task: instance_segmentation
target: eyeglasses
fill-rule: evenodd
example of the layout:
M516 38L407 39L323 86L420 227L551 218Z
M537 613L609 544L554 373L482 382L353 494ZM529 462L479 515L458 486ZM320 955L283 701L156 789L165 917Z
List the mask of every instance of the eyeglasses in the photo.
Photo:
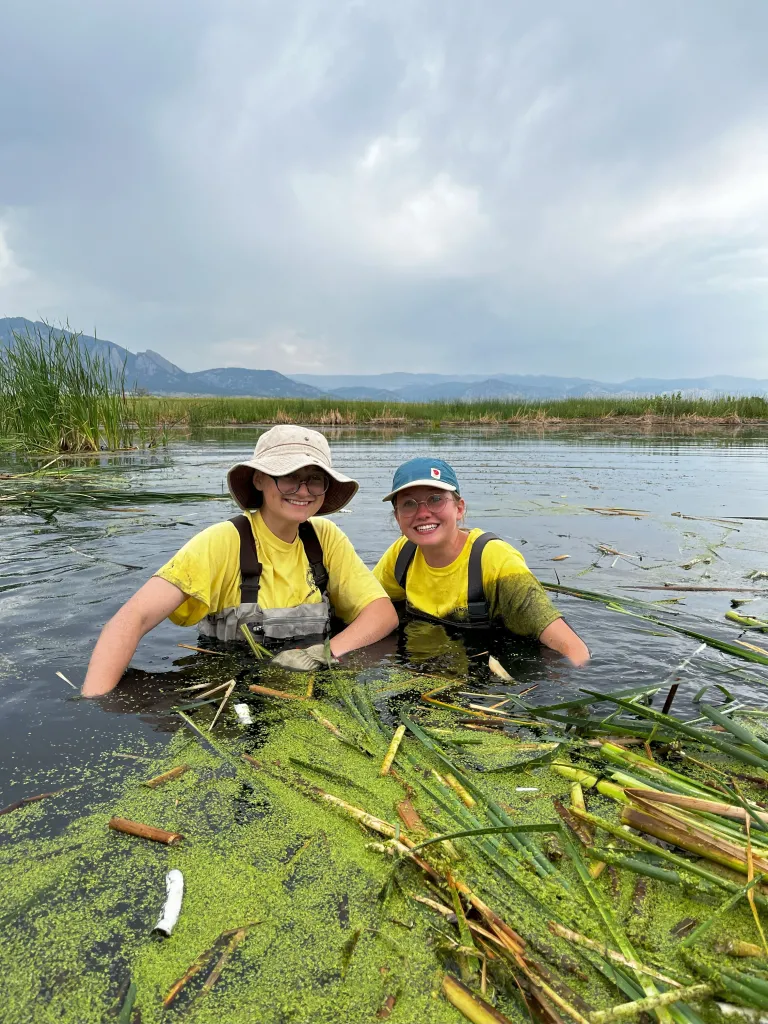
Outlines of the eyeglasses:
M424 505L428 511L432 511L437 512L444 508L449 497L448 493L436 494L431 495L425 500L418 501L412 498L408 498L397 504L397 511L409 519L417 513L420 506Z
M282 476L271 476L281 494L286 496L296 494L300 489L302 485L306 485L308 493L313 496L318 497L326 493L329 487L330 481L326 474L320 471L306 476L300 476L296 474L289 474Z

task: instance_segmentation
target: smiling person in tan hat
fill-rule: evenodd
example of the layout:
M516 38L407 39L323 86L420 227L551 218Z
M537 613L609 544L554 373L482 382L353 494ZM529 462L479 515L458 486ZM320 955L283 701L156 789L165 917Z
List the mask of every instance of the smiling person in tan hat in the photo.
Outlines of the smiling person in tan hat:
M242 622L271 639L328 636L332 609L347 625L330 640L281 652L272 662L292 670L310 670L330 664L341 655L379 640L397 627L397 615L383 588L360 559L345 534L329 519L319 518L342 509L356 493L358 484L333 468L328 443L321 433L294 425L273 427L260 437L251 459L233 466L228 475L229 490L244 514L210 527L195 536L130 599L105 626L93 652L82 692L86 696L99 696L115 688L142 637L166 617L178 625L198 625L201 632L227 642L239 637Z

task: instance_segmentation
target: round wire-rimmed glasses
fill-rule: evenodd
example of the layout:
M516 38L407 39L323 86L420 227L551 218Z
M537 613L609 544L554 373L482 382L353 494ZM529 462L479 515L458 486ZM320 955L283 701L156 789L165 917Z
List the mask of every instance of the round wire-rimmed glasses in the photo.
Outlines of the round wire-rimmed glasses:
M397 512L409 519L416 515L420 506L424 505L428 511L439 511L444 508L449 496L447 492L440 494L432 494L427 499L419 501L412 498L408 498L397 504Z
M306 475L290 474L280 476L271 476L281 494L287 496L295 494L300 490L302 484L306 485L309 494L315 497L319 497L327 492L330 484L330 478L323 472L319 470Z

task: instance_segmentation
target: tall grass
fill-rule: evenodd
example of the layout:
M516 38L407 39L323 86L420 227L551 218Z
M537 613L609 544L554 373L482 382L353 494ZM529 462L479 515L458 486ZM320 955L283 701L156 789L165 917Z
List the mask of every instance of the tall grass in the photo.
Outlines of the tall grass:
M768 420L768 401L762 397L683 398L680 394L633 398L576 398L534 402L494 400L469 402L390 403L371 401L340 401L336 399L294 399L219 397L207 398L139 397L131 401L132 421L189 428L194 431L203 427L252 424L301 423L323 425L397 425L421 424L438 426L442 423L483 424L522 424L572 420L607 421L629 418L677 422L716 421L732 423L748 420Z
M129 401L124 393L124 367L118 369L98 354L90 353L80 341L80 335L69 330L46 326L46 330L36 327L23 333L14 332L12 344L0 349L0 447L39 454L79 453L97 451L103 446L112 449L120 447L124 435Z

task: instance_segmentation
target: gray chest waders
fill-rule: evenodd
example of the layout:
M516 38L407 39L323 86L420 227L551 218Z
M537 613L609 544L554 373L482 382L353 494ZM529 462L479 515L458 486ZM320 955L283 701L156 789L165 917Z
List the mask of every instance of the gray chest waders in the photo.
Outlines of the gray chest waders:
M477 537L472 546L468 561L467 610L467 620L448 619L430 615L413 607L407 599L407 573L417 550L417 545L411 541L406 541L397 556L394 572L395 578L399 586L406 591L406 613L411 617L433 622L452 627L467 629L484 629L490 627L491 623L488 605L483 587L482 566L482 555L487 542L502 539L491 533L486 532Z
M309 561L311 576L315 586L322 595L321 602L303 604L289 608L262 609L257 605L262 571L250 522L246 515L238 515L229 520L238 531L240 542L240 561L241 589L239 605L208 616L200 623L200 632L226 642L238 638L240 624L246 623L265 637L275 639L322 635L330 631L331 608L327 593L328 573L323 561L322 548L314 528L310 522L301 523L298 528L298 535Z

